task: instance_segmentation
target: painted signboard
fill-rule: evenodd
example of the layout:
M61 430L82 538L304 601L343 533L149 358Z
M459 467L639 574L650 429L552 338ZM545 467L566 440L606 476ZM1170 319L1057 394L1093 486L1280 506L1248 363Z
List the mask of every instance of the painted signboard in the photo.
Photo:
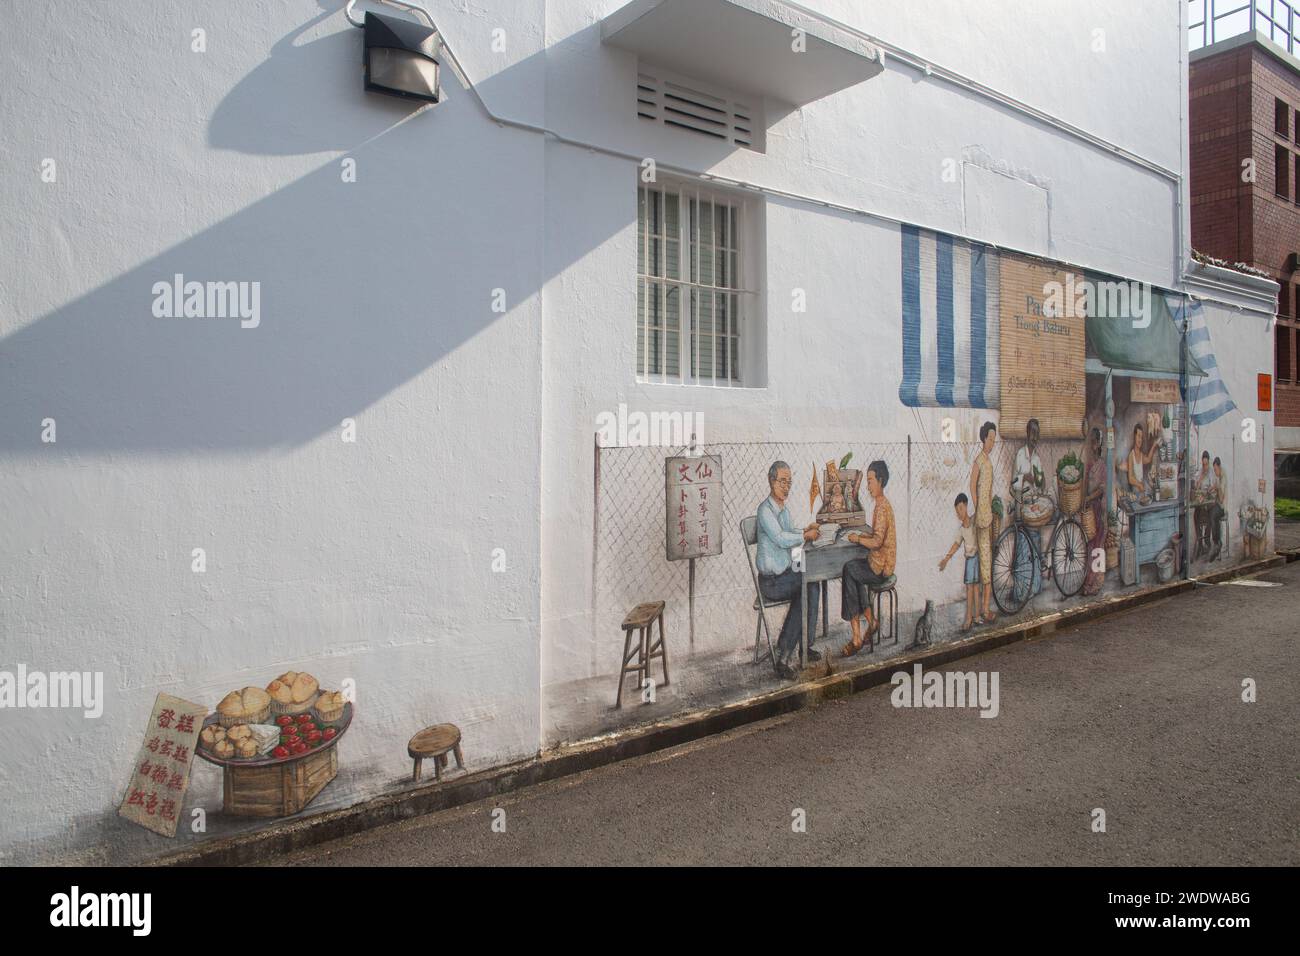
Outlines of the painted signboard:
M722 554L722 464L720 458L704 455L691 457L670 458L665 460L665 529L666 553L669 562Z
M1160 379L1132 378L1130 382L1130 392L1131 400L1139 403L1162 404L1177 404L1180 400L1178 381L1171 379Z
M175 837L198 737L207 707L159 692L134 764L131 779L119 809L120 816L163 836Z
M1076 297L1070 294L1083 278L1056 267L1017 256L1003 255L1000 262L1001 342L1001 430L1004 435L1023 436L1029 419L1037 418L1043 438L1081 439L1085 407L1084 369L1086 313L1075 308Z

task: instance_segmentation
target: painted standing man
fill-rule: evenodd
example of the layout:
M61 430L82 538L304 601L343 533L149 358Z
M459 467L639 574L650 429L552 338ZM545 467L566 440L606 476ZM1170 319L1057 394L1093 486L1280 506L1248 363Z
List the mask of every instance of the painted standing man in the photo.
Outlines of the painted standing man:
M848 535L846 539L865 548L870 552L868 558L850 560L843 566L841 582L842 619L850 623L853 639L842 648L842 656L849 657L857 654L879 626L869 602L863 600L862 587L879 588L894 574L896 562L896 534L892 506L883 493L890 477L885 461L877 460L868 465L866 478L867 490L875 503L870 534L856 532ZM860 620L866 623L865 635Z
M997 441L997 426L991 422L985 422L980 430L981 449L972 468L970 480L970 495L975 504L975 520L981 590L980 599L980 613L975 623L986 624L996 620L996 614L991 611L992 585L993 466L990 455Z
M776 461L769 468L768 476L770 495L759 505L757 513L757 563L759 586L766 601L791 602L779 636L774 666L779 676L790 680L798 676L788 662L801 642L801 609L807 604L809 644L808 657L809 662L820 660L821 655L810 647L816 636L816 622L819 603L819 587L816 583L806 585L807 602L801 595L802 574L793 570L790 550L820 537L816 522L810 524L801 532L794 529L786 504L791 485L791 469L785 461Z
M1214 475L1211 465L1211 458L1208 451L1203 451L1200 460L1200 469L1193 479L1193 487L1201 503L1193 511L1196 542L1194 558L1209 548L1210 526L1210 516L1215 498Z
M1214 547L1210 560L1217 561L1222 551L1222 529L1221 522L1226 513L1227 489L1227 483L1220 457L1215 457L1213 461L1214 480L1213 491L1215 503L1210 513L1210 529Z

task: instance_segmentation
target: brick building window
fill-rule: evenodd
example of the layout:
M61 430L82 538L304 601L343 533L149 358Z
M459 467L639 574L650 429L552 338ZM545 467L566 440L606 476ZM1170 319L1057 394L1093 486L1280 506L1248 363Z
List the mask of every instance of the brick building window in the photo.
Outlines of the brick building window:
M1300 154L1297 154L1294 159L1295 173L1294 181L1295 191L1295 203L1300 206Z
M1300 310L1300 287L1284 283L1280 289L1278 318L1275 329L1275 375L1278 382L1297 382L1296 348L1300 341L1300 318L1297 314Z
M1275 144L1275 195L1284 198L1288 198L1290 193L1289 182L1290 152L1285 146Z
M1283 101L1279 99L1275 99L1275 131L1278 135L1286 138L1290 138L1290 110L1287 104Z
M1295 110L1295 120L1296 118L1294 134L1296 143L1300 143L1300 109Z
M1279 318L1275 331L1276 359L1276 377L1279 382L1294 382L1294 352L1295 328Z

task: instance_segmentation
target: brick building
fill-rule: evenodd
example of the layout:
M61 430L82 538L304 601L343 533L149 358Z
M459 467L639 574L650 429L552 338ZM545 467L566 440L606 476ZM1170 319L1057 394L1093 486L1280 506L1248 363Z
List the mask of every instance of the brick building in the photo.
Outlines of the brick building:
M1192 52L1189 71L1190 213L1193 248L1211 257L1252 266L1280 283L1278 318L1275 328L1275 419L1277 448L1300 448L1300 272L1296 269L1300 246L1300 59L1258 34L1245 33Z

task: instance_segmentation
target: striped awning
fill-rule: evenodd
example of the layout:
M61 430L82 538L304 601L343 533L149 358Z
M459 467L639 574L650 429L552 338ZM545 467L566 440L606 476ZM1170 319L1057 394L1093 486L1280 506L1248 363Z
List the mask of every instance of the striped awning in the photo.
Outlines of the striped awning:
M908 225L902 225L902 312L903 376L898 393L903 404L913 407L963 407L991 409L999 408L1000 384L1000 330L998 253L991 247Z
M1204 377L1190 378L1188 392L1188 404L1191 417L1197 426L1206 425L1233 411L1237 408L1220 373L1213 349L1203 306L1200 302L1190 302L1186 305L1170 303L1180 324L1185 315L1187 322L1187 342L1189 355L1204 372Z

